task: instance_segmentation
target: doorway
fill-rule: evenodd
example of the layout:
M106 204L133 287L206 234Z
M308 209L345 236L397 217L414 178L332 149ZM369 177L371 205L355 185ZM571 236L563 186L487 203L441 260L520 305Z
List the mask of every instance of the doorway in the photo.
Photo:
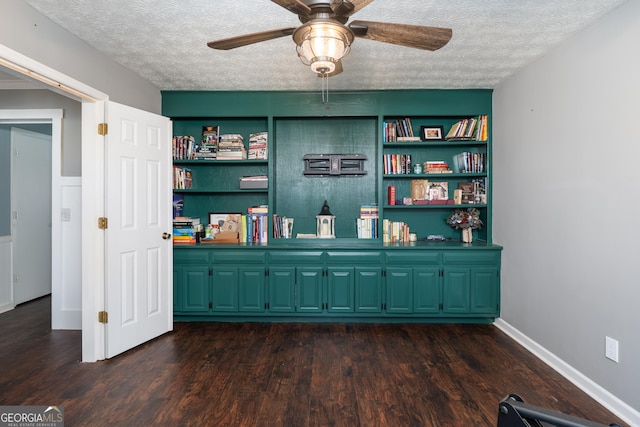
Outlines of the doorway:
M27 124L23 125L13 125L10 132L11 146L11 203L12 276L13 290L13 303L17 305L50 294L52 289L51 274L51 234L52 230L51 205L52 198L50 180L52 171L51 158L52 149L51 124L40 125Z

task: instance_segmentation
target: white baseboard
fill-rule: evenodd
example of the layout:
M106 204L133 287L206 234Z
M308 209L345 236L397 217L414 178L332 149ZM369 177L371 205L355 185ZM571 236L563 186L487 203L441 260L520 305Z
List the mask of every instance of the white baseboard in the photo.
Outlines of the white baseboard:
M7 303L5 304L1 304L0 307L0 314L11 310L15 308L13 304L11 303Z
M632 427L640 427L640 413L580 372L512 326L508 323L501 319L496 319L494 325L529 351L582 390L610 411L627 423Z

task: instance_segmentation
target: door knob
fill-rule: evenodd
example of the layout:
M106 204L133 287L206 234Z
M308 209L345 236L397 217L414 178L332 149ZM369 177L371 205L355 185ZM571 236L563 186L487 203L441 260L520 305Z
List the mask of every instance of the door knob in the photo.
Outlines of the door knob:
M162 235L162 238L165 240L167 240L171 238L171 234L166 232L165 231Z

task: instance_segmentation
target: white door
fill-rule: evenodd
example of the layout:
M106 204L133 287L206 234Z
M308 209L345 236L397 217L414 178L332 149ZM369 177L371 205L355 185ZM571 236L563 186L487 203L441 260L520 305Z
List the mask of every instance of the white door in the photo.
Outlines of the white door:
M106 208L108 222L106 233L106 293L105 298L107 315L105 357L112 357L171 330L173 326L172 261L172 240L166 235L172 231L171 174L171 122L167 118L113 102L107 102L106 109L108 132L106 139Z
M13 273L14 305L19 304L51 293L51 151L51 136L18 128L11 128L12 157L12 176L11 180L12 206Z

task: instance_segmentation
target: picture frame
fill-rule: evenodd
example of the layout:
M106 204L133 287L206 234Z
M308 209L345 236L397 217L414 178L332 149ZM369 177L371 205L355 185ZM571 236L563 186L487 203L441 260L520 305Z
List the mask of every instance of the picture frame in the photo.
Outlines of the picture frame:
M420 136L423 141L436 140L444 140L444 127L440 125L430 125L428 126L421 126Z
M209 222L212 226L212 234L214 235L220 232L228 231L235 232L239 232L241 227L242 213L214 212L209 212Z

